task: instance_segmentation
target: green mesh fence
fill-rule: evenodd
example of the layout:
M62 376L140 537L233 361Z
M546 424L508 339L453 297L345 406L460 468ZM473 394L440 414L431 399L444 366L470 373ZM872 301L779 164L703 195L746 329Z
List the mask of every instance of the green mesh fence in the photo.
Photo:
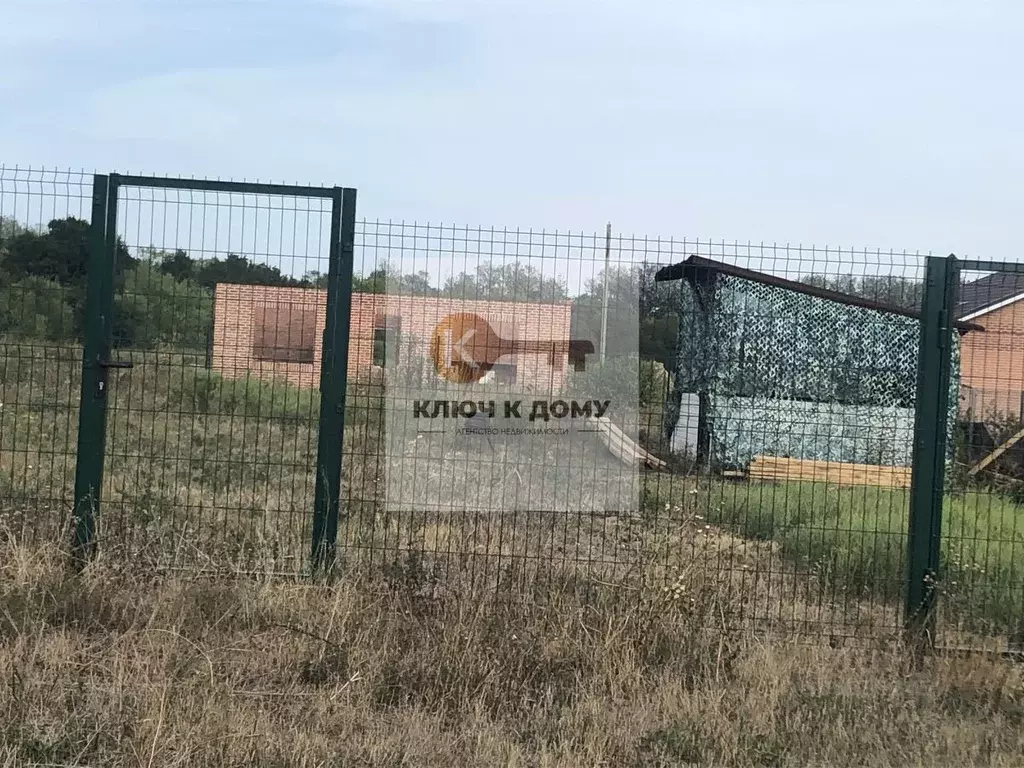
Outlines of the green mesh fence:
M152 570L183 567L222 572L311 573L330 543L346 573L365 572L369 583L425 596L460 596L486 587L516 599L547 598L551 586L614 590L626 600L655 585L667 604L713 624L855 640L892 638L903 632L908 576L933 564L910 547L911 489L786 478L734 478L695 469L675 448L677 434L706 453L716 468L742 467L757 454L908 467L913 440L924 260L917 255L377 221L356 222L344 199L336 237L332 189L120 176L115 217L107 215L106 260L91 258L90 229L98 207L91 174L0 168L0 540L27 544L70 543L78 468L104 468L95 537L101 554ZM505 468L508 444L472 435L386 440L385 407L414 358L387 350L433 331L429 307L479 312L481 302L502 303L488 312L504 330L534 321L537 339L577 338L602 340L606 305L612 330L624 311L638 312L637 331L607 335L586 364L639 386L638 425L628 447L593 432L585 453L545 444L547 468L572 463L572 482L533 482ZM1020 618L1020 451L1006 451L975 474L964 470L946 488L941 533L942 636L950 645L1005 647ZM963 338L964 383L974 397L990 383L1004 403L1021 400L1012 362L1016 314L990 318ZM383 468L398 467L417 487L442 488L435 455L443 450L467 489L509 493L507 510L482 509L453 488L436 494L437 505L388 509ZM350 337L347 358L338 333L329 346L349 367L320 391L331 267L343 254L341 229L352 236L351 307L337 312ZM612 458L638 473L639 493L611 513L569 508L564 495L591 493ZM546 391L545 362L522 354L495 367L494 391L525 392L523 418ZM970 424L959 469L976 463L1024 426L1014 416L1004 424ZM86 308L89 265L105 270L107 312ZM82 345L89 327L112 346L106 377ZM97 412L100 388L83 387L83 375L104 383L105 425L79 431L82 411ZM960 377L960 339L954 335L949 428L954 429ZM994 304L1006 299L991 280L973 288ZM570 313L556 328L555 307Z

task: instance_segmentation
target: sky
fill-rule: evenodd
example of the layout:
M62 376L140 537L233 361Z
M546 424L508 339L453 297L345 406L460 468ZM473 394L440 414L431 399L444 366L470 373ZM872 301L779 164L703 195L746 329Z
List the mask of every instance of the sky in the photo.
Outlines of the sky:
M610 220L615 232L700 242L768 243L949 253L976 258L1017 260L1024 157L1022 92L1024 3L891 0L746 1L419 0L0 0L0 164L356 186L359 218L600 233Z

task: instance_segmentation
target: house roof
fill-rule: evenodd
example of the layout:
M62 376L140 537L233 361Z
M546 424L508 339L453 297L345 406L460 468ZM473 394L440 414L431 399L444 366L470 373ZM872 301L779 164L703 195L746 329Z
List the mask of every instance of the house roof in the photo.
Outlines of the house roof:
M846 305L860 307L876 311L919 319L919 312L833 290L779 277L694 255L679 263L664 267L656 273L655 280L659 282L691 277L701 270L720 273L824 299ZM973 323L958 321L955 325L959 331L984 330L982 326Z
M1024 298L1024 274L1004 272L997 272L960 286L956 316L960 318L972 317L1018 298Z

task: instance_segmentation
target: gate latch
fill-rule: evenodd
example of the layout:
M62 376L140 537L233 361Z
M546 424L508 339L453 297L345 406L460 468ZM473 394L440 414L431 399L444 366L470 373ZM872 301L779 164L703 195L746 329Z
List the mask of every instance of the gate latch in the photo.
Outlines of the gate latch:
M105 354L98 362L99 374L97 381L97 389L94 396L98 399L105 398L107 390L107 371L112 368L121 369L129 369L133 367L133 363L129 361L110 361Z

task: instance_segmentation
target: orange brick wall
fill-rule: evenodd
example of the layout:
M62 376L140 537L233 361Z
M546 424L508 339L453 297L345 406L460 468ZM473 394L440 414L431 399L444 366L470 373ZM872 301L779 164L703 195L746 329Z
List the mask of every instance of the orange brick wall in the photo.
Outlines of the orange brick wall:
M238 377L252 373L264 378L285 380L296 386L318 387L326 312L326 291L317 289L227 284L217 284L215 291L212 365L214 370L228 377ZM572 303L537 303L470 300L401 295L355 293L352 297L349 360L349 377L369 370L373 363L373 333L378 315L400 317L402 341L411 336L418 336L425 345L436 325L452 312L471 312L482 316L503 336L515 333L518 338L532 340L569 339ZM253 355L256 337L255 316L260 305L276 305L278 315L287 319L290 306L315 312L316 326L316 343L313 363L280 362L257 360ZM560 386L565 374L567 362L563 360L560 369L552 369L542 355L518 354L511 362L517 366L517 383L532 388L545 389Z
M979 316L972 321L984 327L984 331L968 332L961 339L961 381L962 387L961 412L965 414L970 408L980 421L997 413L1010 417L1020 416L1021 394L1024 390L1024 299L990 313Z

